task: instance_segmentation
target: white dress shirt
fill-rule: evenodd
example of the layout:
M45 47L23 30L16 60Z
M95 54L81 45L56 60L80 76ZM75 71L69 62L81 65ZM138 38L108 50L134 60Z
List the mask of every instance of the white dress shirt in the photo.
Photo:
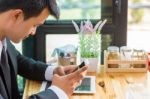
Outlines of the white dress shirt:
M3 41L0 41L0 62L1 60L1 56L3 45L4 47L6 52L7 47L6 40L5 38Z
M69 99L66 93L61 89L56 86L52 85L52 86L48 88L50 89L55 92L55 93L59 98L60 99ZM47 81L51 81L53 76L53 72L56 67L54 66L48 66L45 72L45 78ZM6 51L7 47L6 39L2 40L4 41L0 41L0 62L1 60L1 55L3 46L4 46Z
M59 98L60 99L69 99L69 98L64 91L56 86L52 85L52 86L47 89L49 89L53 90ZM56 67L57 66L48 66L45 72L45 78L47 81L51 81L53 76L53 72Z

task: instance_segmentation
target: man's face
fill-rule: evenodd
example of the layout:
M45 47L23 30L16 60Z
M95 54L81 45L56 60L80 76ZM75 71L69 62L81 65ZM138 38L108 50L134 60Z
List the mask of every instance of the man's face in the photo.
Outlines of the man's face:
M15 14L17 14L17 11L14 15L11 21L10 20L7 26L6 26L7 28L5 30L5 36L11 40L12 41L16 43L17 43L22 40L26 38L30 35L34 35L38 26L44 23L45 19L48 17L49 13L48 9L46 7L38 16L29 18L30 19L24 20L24 17L22 12L19 13L18 11L19 14L15 16Z

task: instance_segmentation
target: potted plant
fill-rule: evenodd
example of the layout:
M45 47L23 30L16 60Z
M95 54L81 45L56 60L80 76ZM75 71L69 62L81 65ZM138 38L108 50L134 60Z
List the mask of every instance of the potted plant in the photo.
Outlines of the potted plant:
M89 71L96 71L98 63L100 59L99 59L101 47L101 34L100 32L103 26L106 22L108 20L100 21L95 25L95 26L94 28L90 20L86 20L88 21L81 21L80 28L79 27L76 22L72 21L73 24L75 28L79 35L79 45L80 53L81 61L83 61L83 60L89 63L88 65L90 66L89 69Z

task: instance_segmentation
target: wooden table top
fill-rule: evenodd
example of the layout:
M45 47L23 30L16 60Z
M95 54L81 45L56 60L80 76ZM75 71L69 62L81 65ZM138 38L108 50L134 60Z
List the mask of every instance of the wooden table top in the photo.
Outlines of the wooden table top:
M68 99L126 99L125 96L126 98L127 89L129 84L143 84L146 89L148 85L149 87L150 82L149 78L150 80L149 72L144 72L146 73L109 73L102 75L104 76L98 75L96 75L96 93L94 94L74 94ZM23 99L27 99L27 97L38 92L41 86L41 82L37 81L27 80L26 82L24 94ZM94 75L96 74L90 73L87 75ZM148 83L149 81L149 85ZM100 85L101 83L101 87Z

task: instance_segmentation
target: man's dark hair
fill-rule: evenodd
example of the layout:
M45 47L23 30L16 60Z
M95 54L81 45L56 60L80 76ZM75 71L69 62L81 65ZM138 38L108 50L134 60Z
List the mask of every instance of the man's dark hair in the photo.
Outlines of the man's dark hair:
M36 16L40 14L43 10L43 9L47 7L49 10L50 14L54 16L57 20L59 17L59 9L57 5L56 0L0 0L0 13L13 9L19 9L23 10L24 15L24 19L28 19L28 18Z

